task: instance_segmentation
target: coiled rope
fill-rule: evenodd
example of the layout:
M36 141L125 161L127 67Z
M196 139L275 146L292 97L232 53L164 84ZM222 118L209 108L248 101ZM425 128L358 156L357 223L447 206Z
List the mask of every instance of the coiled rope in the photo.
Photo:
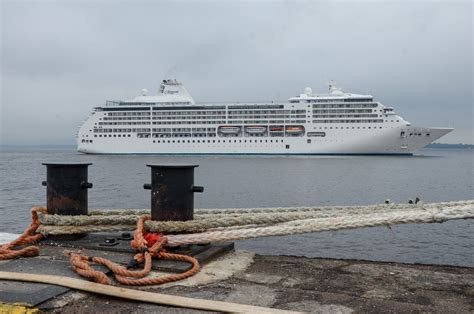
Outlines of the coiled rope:
M111 270L115 275L115 279L120 283L126 285L157 285L181 280L194 275L200 270L199 263L194 257L185 255L168 253L164 248L167 242L167 237L154 233L153 236L146 239L146 235L149 234L144 228L144 222L152 218L148 215L143 215L138 220L136 229L134 233L134 238L131 242L131 246L136 253L133 260L133 266L144 263L143 270L130 270L105 258L85 256L78 252L65 251L70 257L71 266L78 274L102 284L110 284L111 282L105 274L92 268L90 262L105 266ZM28 228L18 238L11 242L0 246L0 260L6 260L21 257L31 257L39 255L39 249L35 246L28 246L15 251L14 247L36 242L45 237L42 233L35 233L41 225L38 215L46 213L46 209L41 207L36 207L32 209L32 222ZM186 262L193 264L190 269L180 274L173 274L155 278L145 278L151 271L153 258ZM152 243L150 239L154 240Z
M135 264L145 263L142 270L130 270L123 266L101 257L90 257L74 252L66 252L70 257L70 261L73 269L82 276L103 284L110 284L110 281L104 273L93 269L90 265L91 262L105 266L113 272L117 281L122 284L138 286L145 285L157 285L182 280L199 272L199 262L193 257L185 255L168 253L163 249L167 242L167 237L159 235L152 244L145 238L144 223L152 218L148 215L142 215L137 222L137 227L134 233L134 238L131 242L131 246L136 253L133 260ZM192 268L180 274L173 274L155 278L145 278L150 274L152 267L152 260L153 258L186 262L192 264Z

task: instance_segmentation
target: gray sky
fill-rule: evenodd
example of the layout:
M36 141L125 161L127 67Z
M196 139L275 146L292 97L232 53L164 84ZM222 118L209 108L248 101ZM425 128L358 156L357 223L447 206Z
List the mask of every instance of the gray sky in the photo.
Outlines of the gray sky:
M316 92L326 91L329 80L335 80L344 90L355 93L369 93L384 104L393 106L399 114L415 126L453 126L456 130L438 141L453 143L473 143L473 1L363 1L309 2L301 1L261 2L175 1L1 1L1 143L6 144L73 144L76 131L93 107L112 100L133 98L144 87L154 94L163 78L176 78L182 81L197 102L286 100L309 86Z

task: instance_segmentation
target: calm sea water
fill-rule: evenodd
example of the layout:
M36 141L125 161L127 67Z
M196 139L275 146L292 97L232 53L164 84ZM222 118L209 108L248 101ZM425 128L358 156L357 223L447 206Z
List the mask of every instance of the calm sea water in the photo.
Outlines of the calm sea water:
M89 171L89 181L95 185L89 192L89 208L149 208L150 192L143 189L143 183L150 183L150 171L146 164L198 164L195 173L195 183L205 187L204 193L195 195L195 208L349 205L382 203L387 197L396 202L405 202L418 196L425 202L431 202L474 199L473 185L474 150L430 149L421 150L413 157L366 156L362 157L204 157L88 155L78 154L74 149L42 148L4 148L0 155L1 186L0 219L0 232L20 233L30 221L29 210L33 205L45 205L45 188L40 184L46 177L46 169L41 162L92 162ZM461 220L437 224L393 225L391 229L383 227L315 233L295 236L264 238L253 240L239 241L236 246L263 254L277 254L422 263L474 266L474 220Z

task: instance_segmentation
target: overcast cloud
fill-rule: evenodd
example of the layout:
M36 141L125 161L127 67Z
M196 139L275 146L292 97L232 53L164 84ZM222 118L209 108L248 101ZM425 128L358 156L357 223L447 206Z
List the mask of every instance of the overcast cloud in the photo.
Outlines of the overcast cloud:
M3 144L73 144L76 131L93 107L112 100L133 98L144 87L154 94L163 78L176 78L182 81L197 102L225 102L263 100L284 100L303 91L308 85L316 92L326 91L328 80L334 80L346 91L371 94L384 104L393 106L398 113L415 126L453 126L457 130L438 141L454 143L473 143L473 1L413 2L409 1L325 2L286 1L278 2L162 1L1 1L1 38L1 139Z

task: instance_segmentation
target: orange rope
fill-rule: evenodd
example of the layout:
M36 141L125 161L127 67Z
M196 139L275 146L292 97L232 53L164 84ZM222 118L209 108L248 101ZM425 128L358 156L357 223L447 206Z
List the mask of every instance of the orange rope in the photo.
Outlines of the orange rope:
M16 250L14 250L15 247L20 246L27 244L36 242L44 237L42 234L35 234L35 232L41 224L38 218L37 212L46 213L46 209L42 207L35 207L31 209L32 217L32 222L28 228L16 239L6 244L0 245L0 260L5 260L12 259L20 257L30 257L39 255L39 251L38 247L34 246L29 246Z
M137 225L131 245L137 254L133 258L138 263L144 263L144 268L141 270L133 271L104 258L98 257L88 257L78 253L68 252L73 270L82 276L103 284L110 284L109 278L103 273L94 269L90 266L90 262L106 266L114 273L117 281L126 285L156 285L181 280L191 276L199 272L199 263L194 257L178 254L166 253L164 249L168 239L164 236L150 246L144 235L144 222L152 218L148 215L144 215L138 220ZM43 238L43 234L35 234L35 232L41 224L38 218L38 212L45 213L47 212L46 208L40 207L35 207L31 209L32 217L32 222L28 228L16 239L6 244L0 246L0 260L6 260L21 257L31 257L39 255L39 249L35 246L28 246L14 251L15 247L35 242ZM180 274L175 274L157 278L143 278L151 272L152 266L152 258L156 258L166 260L184 261L192 264L192 268L187 271Z
M72 267L76 272L82 276L103 284L110 284L109 280L105 274L95 270L90 266L89 262L105 266L113 272L117 281L122 284L127 285L157 285L181 280L194 275L200 270L199 263L194 257L185 255L168 253L164 251L164 247L167 243L167 239L164 235L151 245L147 241L144 236L144 221L152 219L148 214L140 217L137 223L137 228L134 234L134 238L131 242L132 248L138 253L134 256L134 260L138 263L144 263L144 269L133 271L122 266L107 259L99 257L89 257L76 253L67 252L70 256ZM153 258L167 260L184 261L192 264L192 268L180 274L174 274L156 278L145 278L151 271Z

